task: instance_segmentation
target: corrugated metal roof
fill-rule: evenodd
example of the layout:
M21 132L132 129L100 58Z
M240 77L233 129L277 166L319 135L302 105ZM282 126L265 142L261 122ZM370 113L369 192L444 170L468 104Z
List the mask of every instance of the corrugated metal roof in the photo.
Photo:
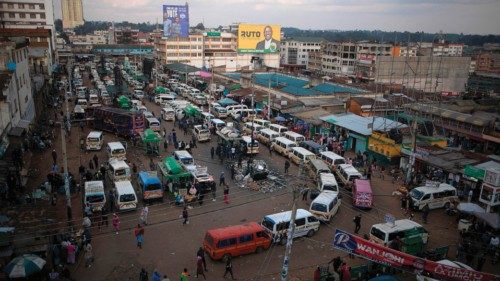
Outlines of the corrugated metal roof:
M349 113L344 114L330 115L319 118L324 121L346 129L353 132L366 136L371 135L372 131L371 127L373 127L373 130L377 131L381 131L386 132L392 129L398 129L407 128L408 126L402 123L385 118L381 117L364 117Z

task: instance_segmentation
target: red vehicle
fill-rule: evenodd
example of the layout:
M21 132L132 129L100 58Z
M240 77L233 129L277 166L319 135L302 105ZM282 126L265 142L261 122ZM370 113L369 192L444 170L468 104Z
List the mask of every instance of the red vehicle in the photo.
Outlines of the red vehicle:
M203 244L204 249L213 260L218 260L222 259L226 261L228 257L233 257L256 252L258 253L269 248L272 240L261 225L255 222L251 222L245 224L209 230L207 232Z
M145 129L145 121L143 113L130 111L118 108L104 107L97 107L95 108L90 108L88 113L89 117L93 117L93 127L96 129L113 133L121 136L130 137L137 135Z
M372 208L373 200L373 196L371 187L370 180L355 179L353 189L352 187L353 201L353 205L358 208L365 209L370 209Z

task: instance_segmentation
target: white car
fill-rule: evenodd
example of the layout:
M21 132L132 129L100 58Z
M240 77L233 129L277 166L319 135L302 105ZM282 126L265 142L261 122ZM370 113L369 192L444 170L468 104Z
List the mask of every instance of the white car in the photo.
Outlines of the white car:
M138 100L142 100L144 97L144 92L141 90L134 90L133 97L137 98Z

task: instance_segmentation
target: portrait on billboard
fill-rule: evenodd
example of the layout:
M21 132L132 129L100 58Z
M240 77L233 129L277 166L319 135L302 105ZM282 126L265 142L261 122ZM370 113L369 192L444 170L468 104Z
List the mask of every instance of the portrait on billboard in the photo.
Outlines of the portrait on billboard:
M273 31L271 26L265 26L264 31L263 29L264 39L256 44L256 50L268 50L272 52L275 52L279 47L279 41L273 39L272 34L273 36Z
M188 6L170 5L163 5L163 37L189 37L189 23Z
M275 53L279 52L281 35L281 27L278 25L271 25L249 24L240 24L238 30L238 52L243 53Z

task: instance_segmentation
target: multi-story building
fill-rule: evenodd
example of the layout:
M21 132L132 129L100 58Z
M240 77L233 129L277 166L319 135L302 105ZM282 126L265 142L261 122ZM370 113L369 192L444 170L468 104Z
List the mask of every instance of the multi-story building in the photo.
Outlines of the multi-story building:
M63 29L72 29L76 27L84 24L84 22L82 0L61 0L62 15Z
M70 34L69 39L71 43L86 43L95 44L107 44L108 40L107 36L103 35L88 34L86 35L71 35Z
M27 128L35 116L35 111L32 90L32 83L29 68L29 53L28 46L30 41L26 38L16 38L15 41L0 39L0 77L2 93L0 97L0 135L2 135L10 130L10 128L18 127Z
M113 30L113 34L115 44L138 44L139 42L139 30L137 29L133 29L129 27L124 27L126 28L118 28Z
M463 50L463 44L456 44L444 42L445 41L441 41L432 45L432 51L434 56L462 56Z
M493 74L499 74L500 76L500 52L480 52L476 57L476 66L475 71L478 72Z
M55 48L54 50L56 36L55 31L54 19L53 0L2 0L0 3L0 20L1 28L30 29L49 29L51 41L50 48L50 54L46 54L50 61L48 69L51 71L52 61L51 61L54 56Z
M320 73L322 69L322 55L321 51L316 51L318 52L309 52L308 57L308 65L307 69L312 73Z
M295 38L291 38L281 41L280 48L280 63L282 67L289 68L300 68L307 69L309 62L309 54L312 52L319 52L321 49L321 43L326 40L322 38L310 37L299 37Z

